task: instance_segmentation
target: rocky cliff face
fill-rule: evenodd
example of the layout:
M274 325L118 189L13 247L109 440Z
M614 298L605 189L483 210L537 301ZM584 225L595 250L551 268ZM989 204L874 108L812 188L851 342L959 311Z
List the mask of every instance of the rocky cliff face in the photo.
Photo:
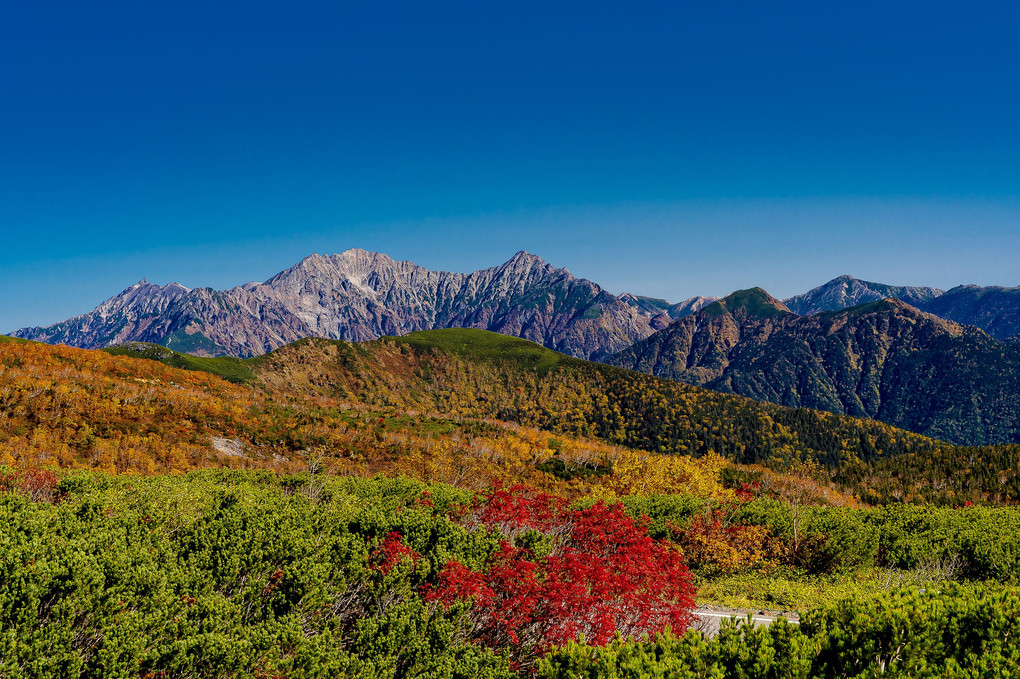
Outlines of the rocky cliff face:
M996 286L984 287L973 285L963 285L954 288L940 296L921 305L920 309L946 319L980 328L996 339L1013 342L1020 342L1020 287L1009 288Z
M608 360L611 364L787 406L812 408L880 420L896 426L957 443L974 444L1020 442L1020 346L1001 343L980 330L939 319L892 298L836 312L799 317L758 288L736 294L676 322Z
M941 295L943 291L938 288L910 286L895 286L858 280L848 275L843 275L803 294L784 300L791 311L801 315L807 315L827 311L836 311L891 297L916 307Z
M46 328L25 328L13 334L20 337L96 349L132 340L159 343L180 351L202 355L258 356L289 342L309 336L358 341L419 330L452 327L474 327L522 337L574 356L601 359L652 333L651 315L625 303L590 281L574 277L568 270L553 267L538 257L522 251L502 265L466 274L434 271L378 253L352 249L338 255L312 255L263 283L251 283L224 291L201 288L190 290L175 284L162 287L143 281L114 297L92 312Z
M652 319L652 324L655 329L662 329L672 321L691 314L720 299L719 297L713 297L695 296L676 304L663 299L647 297L625 293L618 298L623 302L633 307L643 314Z

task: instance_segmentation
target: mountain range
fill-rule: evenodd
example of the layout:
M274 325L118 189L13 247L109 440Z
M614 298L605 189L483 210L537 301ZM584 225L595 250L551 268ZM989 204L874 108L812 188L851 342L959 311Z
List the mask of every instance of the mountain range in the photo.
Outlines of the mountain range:
M535 255L521 251L501 265L465 274L429 270L408 261L396 261L384 254L354 249L332 255L314 254L262 283L252 282L219 292L207 287L189 289L176 282L161 286L141 280L87 313L50 326L17 329L12 336L85 348L101 348L131 341L146 341L198 356L256 356L306 336L358 341L428 329L472 327L518 336L577 357L601 360L719 300L710 296L696 296L679 303L628 293L615 296L589 280L575 277L565 268L553 267ZM805 293L785 300L789 310L802 316L834 311L892 297L948 320L979 327L1001 341L1020 337L1020 288L960 286L946 293L936 288L872 283L844 275Z
M1020 441L1020 358L1020 288L957 287L946 292L932 287L892 286L841 276L806 293L779 302L760 288L738 292L725 298L695 297L680 303L628 293L617 295L522 251L503 264L467 274L431 270L381 254L356 249L333 255L314 254L262 283L252 282L223 291L139 282L87 313L49 327L25 328L11 334L20 338L99 349L129 342L150 342L192 355L256 357L305 337L361 341L431 329L478 328L523 338L574 357L597 360L675 380L789 406L806 407L880 420L909 430L955 442L976 444Z
M1012 342L1020 342L1020 287L1009 288L996 286L984 287L973 285L963 285L954 288L941 295L926 302L920 308L939 317L980 328L996 339Z
M834 311L888 298L896 298L910 305L918 307L942 295L945 291L935 288L927 287L895 286L859 280L849 275L842 275L804 294L783 300L789 310L800 315L808 315L826 311Z
M189 289L176 283L160 287L143 280L110 299L91 312L48 327L22 329L12 334L27 339L97 349L130 341L147 341L197 355L257 356L295 340L310 336L357 341L421 330L454 327L480 328L527 339L572 356L602 359L665 326L683 311L643 304L638 298L619 299L591 281L573 276L567 269L555 268L534 255L521 251L502 265L467 274L431 271L408 261L396 261L386 255L355 249L328 256L314 254L262 283L250 283L219 292L208 288Z
M944 319L980 328L996 339L1003 341L1020 341L1020 287L1013 287L962 285L946 291L931 287L895 286L859 280L844 274L806 293L783 300L787 307L794 313L808 315L828 311L836 311L887 298L895 298L919 309Z

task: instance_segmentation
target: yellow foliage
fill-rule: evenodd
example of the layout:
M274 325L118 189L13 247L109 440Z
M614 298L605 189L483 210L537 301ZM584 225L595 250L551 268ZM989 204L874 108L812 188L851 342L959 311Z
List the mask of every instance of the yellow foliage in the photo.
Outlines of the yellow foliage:
M612 457L613 473L589 489L589 493L595 498L608 501L627 495L672 494L689 494L721 500L734 498L733 491L722 486L720 479L721 471L730 464L726 459L712 453L700 458L685 456L661 455L626 449L621 449Z

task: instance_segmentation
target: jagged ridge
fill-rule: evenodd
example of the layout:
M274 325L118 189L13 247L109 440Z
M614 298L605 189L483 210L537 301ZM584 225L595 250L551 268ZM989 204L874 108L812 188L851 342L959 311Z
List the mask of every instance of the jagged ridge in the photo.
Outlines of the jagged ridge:
M100 348L135 341L158 343L180 351L200 355L257 356L295 340L311 336L358 341L428 329L454 327L475 327L521 337L575 356L601 359L652 333L650 315L622 301L590 281L574 277L567 269L553 267L534 255L521 251L503 265L465 274L429 270L407 261L396 261L386 255L355 249L333 255L314 254L263 283L250 283L224 291L201 288L190 290L174 283L164 287L141 281L89 313L46 328L26 328L13 333L17 337L88 348Z

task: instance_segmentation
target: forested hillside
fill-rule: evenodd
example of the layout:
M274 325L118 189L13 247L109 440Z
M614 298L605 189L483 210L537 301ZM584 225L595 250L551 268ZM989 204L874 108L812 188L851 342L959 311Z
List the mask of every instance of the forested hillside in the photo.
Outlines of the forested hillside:
M848 309L799 317L759 288L736 293L660 331L609 359L610 364L791 407L804 407L877 420L935 438L966 445L1020 443L1020 345L999 342L981 330L939 319L891 298Z
M522 480L549 489L588 484L627 488L625 457L654 480L648 465L675 466L676 492L698 475L698 464L718 470L715 458L785 473L808 466L817 482L872 501L1009 502L1020 497L1016 446L960 448L870 421L761 403L564 356L525 341L480 331L432 331L362 344L307 339L255 360L209 359L183 371L150 359L22 342L0 343L0 464L49 462L63 466L149 472L219 465L299 468L312 452L358 473L391 471L480 487L492 479ZM232 384L201 370L213 370L243 382ZM170 363L186 359L163 356Z

